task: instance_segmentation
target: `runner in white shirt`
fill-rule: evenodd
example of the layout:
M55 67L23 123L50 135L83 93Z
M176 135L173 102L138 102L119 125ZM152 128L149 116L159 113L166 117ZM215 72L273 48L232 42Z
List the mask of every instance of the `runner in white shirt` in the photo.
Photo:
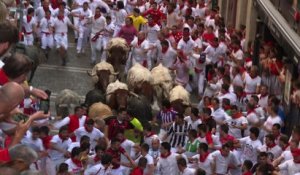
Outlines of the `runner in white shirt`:
M247 105L247 112L246 116L248 123L248 127L246 131L245 132L245 136L249 136L250 132L249 134L249 130L252 126L256 126L256 127L260 126L260 119L255 111L255 108L253 104L249 103Z
M161 50L159 50L158 58L157 60L158 64L161 63L164 67L171 68L176 60L177 56L177 53L170 44L167 40L163 40L162 42L161 40Z
M54 136L53 137L50 142L50 146L49 153L50 158L53 162L53 166L52 164L50 168L54 170L50 172L56 172L55 170L57 166L58 166L65 161L65 157L70 157L70 153L67 151L68 147L72 142L70 138L69 139L68 127L66 126L64 126L59 129L59 134Z
M205 171L207 175L211 175L213 170L212 167L213 169L212 165L214 160L212 154L213 156L213 154L209 152L207 143L200 143L198 150L198 154L189 159L192 163L192 167L197 168L199 167Z
M230 147L227 142L226 144L223 145L221 150L218 150L212 153L213 159L213 170L212 174L227 174L228 169L231 168L236 168L238 165L238 161L234 154L230 151Z
M95 165L85 170L84 175L110 175L111 169L110 165L111 167L112 158L109 154L105 154L101 156L101 163Z
M193 107L191 110L191 112L190 116L187 116L183 119L189 123L187 124L191 126L190 130L191 129L193 129L197 130L199 124L203 123L202 122L199 116L199 110L197 108Z
M188 58L192 55L194 48L198 47L197 46L195 42L190 38L190 32L188 28L184 28L183 31L183 35L182 39L178 42L177 49L177 50L181 50Z
M89 6L90 10L91 8L92 14L95 14L96 8L99 7L101 9L105 9L106 13L106 14L110 14L110 8L107 3L101 0L90 0Z
M142 32L139 32L137 37L135 37L131 44L133 48L132 53L132 66L133 65L137 63L141 64L142 65L150 70L151 68L152 62L148 54L149 53L151 48L150 47L149 41L146 38L145 33L141 31ZM128 59L127 63L126 64L127 68L125 69L128 70L130 69L130 65L129 63L131 60Z
M87 0L75 0L74 2L73 0L72 9L77 9L82 7L84 2L87 2ZM80 21L79 17L74 16L73 18L74 22L74 26L78 27L77 26L79 25L79 21ZM78 41L79 31L74 31L75 37L75 42L76 42Z
M236 105L232 105L231 108L231 115L229 120L226 120L227 125L228 123L229 129L229 134L238 139L242 138L242 130L243 130L247 129L248 123L247 118L243 116L241 112L238 111L238 107Z
M77 142L80 141L81 137L85 135L89 137L90 139L91 146L91 150L93 151L99 140L99 139L104 138L104 134L99 130L94 127L94 120L92 119L88 119L85 124L84 127L81 127L75 130L74 133L76 137Z
M36 18L36 22L39 24L42 19L46 16L46 11L50 11L52 13L53 11L52 7L49 2L49 0L45 0L42 2L42 6L38 7L35 12Z
M179 169L180 173L180 175L194 175L196 171L195 169L187 167L187 163L186 159L185 159L181 157L181 159L180 157L177 161L177 165Z
M158 167L159 174L164 175L174 175L179 173L179 170L177 164L177 158L178 154L174 153L171 152L171 146L168 142L164 142L160 144L162 145L161 146L160 151L161 154L157 163L157 167Z
M265 122L264 121L263 128L267 133L271 133L272 131L272 129L273 125L277 123L280 124L281 128L283 125L283 123L281 119L277 114L278 107L277 109L277 107L272 105L267 108L267 111L269 115L266 121Z
M74 10L71 11L71 13L74 17L78 17L79 18L79 22L77 27L79 28L79 31L77 45L77 54L84 53L84 49L87 43L88 35L89 34L88 25L89 24L92 17L92 11L89 9L88 2L84 2L82 8L78 8Z
M71 158L70 158L65 161L66 164L68 164L68 172L72 174L73 175L81 175L83 173L84 169L83 165L81 161L81 152L82 152L80 147L74 147L71 152Z
M253 128L250 128L250 136L239 139L240 145L241 143L242 153L241 158L241 162L243 162L246 160L251 160L253 164L256 164L257 160L258 152L259 154L259 149L262 145L261 141L258 139L259 133L259 129L255 127L251 127Z
M207 9L208 10L205 4L205 0L200 0L198 1L199 3L197 5L195 9L195 17L200 17L198 18L204 19L206 14Z
M53 35L54 19L51 15L51 11L46 11L45 17L41 19L40 23L41 39L41 47L43 50L47 59L48 59L50 48L51 50L54 44L54 37Z
M261 84L261 78L262 77L258 76L258 68L256 66L252 66L250 70L250 74L246 72L243 79L244 79L245 87L245 94L246 92L248 99L252 94L256 94L258 91L258 89Z
M27 15L23 16L22 29L23 27L24 37L24 44L29 46L33 45L34 39L34 35L32 34L36 33L36 21L34 17L34 10L33 8L29 8L27 12Z
M283 163L278 166L278 170L287 170L288 175L293 175L297 173L300 173L300 150L298 149L297 149L293 151L293 159L291 160L289 160Z
M143 157L147 159L147 165L144 171L144 174L153 174L155 169L154 164L154 160L152 156L148 154L150 148L148 144L145 143L141 145L141 155L135 160L135 164L138 165L139 159Z
M115 28L113 36L116 37L118 34L122 26L125 25L125 19L128 15L125 9L124 10L124 5L123 1L117 1L117 10L114 11L115 22L114 20L114 22Z
M90 35L91 41L90 39L91 47L91 58L92 64L95 64L97 59L99 59L101 55L101 52L99 56L97 53L103 49L103 45L102 41L103 33L106 27L106 20L104 16L102 15L100 11L101 11L100 7L97 7L95 10L95 14L93 18L92 17L92 22L91 37Z
M70 11L66 8L66 4L67 3L63 2L62 3L61 2L56 10L55 8L52 12L52 16L55 17L57 17L59 15L59 11L60 11L64 12L64 16L68 16L70 13Z
M54 27L55 33L54 37L57 49L59 49L59 52L62 59L62 65L64 66L66 65L67 51L66 53L68 46L68 35L67 37L68 31L68 26L70 26L73 30L77 30L78 32L78 29L73 25L72 24L68 17L64 16L64 11L59 11L59 15L54 20Z
M148 24L146 28L144 30L147 35L147 39L149 43L149 47L153 49L149 52L148 53L148 57L150 58L151 62L155 60L157 60L158 50L158 45L160 44L158 39L158 35L160 31L160 29L159 25L154 22L152 17L148 17ZM152 63L151 66L148 68L151 69Z
M106 16L106 22L107 24L103 33L103 36L101 38L103 49L102 55L101 57L101 61L105 61L107 56L107 45L109 41L112 37L115 30L115 26L110 16Z
M282 151L281 147L280 146L275 144L275 138L273 134L267 134L265 137L265 144L260 147L259 150L261 152L267 152L269 156L269 157L271 160L272 161L276 159L281 155Z

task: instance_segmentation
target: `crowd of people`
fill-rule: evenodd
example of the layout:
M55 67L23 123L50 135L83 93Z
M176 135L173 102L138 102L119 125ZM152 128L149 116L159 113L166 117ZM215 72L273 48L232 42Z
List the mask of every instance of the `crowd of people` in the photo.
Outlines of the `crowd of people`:
M0 105L1 148L0 153L0 174L22 174L63 175L71 174L98 175L230 175L266 175L270 174L293 175L300 174L300 125L294 128L291 137L284 134L285 113L282 105L283 95L282 89L287 67L278 46L275 41L264 41L259 51L259 65L252 64L253 52L252 45L245 43L245 25L236 30L225 25L224 18L220 15L218 7L211 7L210 0L132 0L128 1L92 0L77 0L70 2L59 0L25 0L16 4L24 3L21 36L13 23L15 16L8 16L6 21L0 23ZM26 78L32 67L28 57L20 53L10 52L10 48L19 41L28 46L39 43L47 59L51 50L57 50L62 60L62 65L66 66L67 58L69 28L74 30L77 54L81 57L87 48L91 49L91 65L107 59L107 44L111 38L118 37L125 39L130 49L125 68L127 72L133 64L139 63L150 70L160 64L174 72L174 83L180 85L197 97L199 105L188 107L184 114L173 109L170 101L165 99L161 101L161 109L148 125L142 126L140 121L126 108L119 108L114 117L101 121L96 121L88 117L88 109L85 104L75 107L74 113L57 121L49 121L50 113L40 110L33 99L45 100L49 98L47 93L26 83ZM295 92L300 89L299 83L295 82ZM159 131L154 129L154 125L159 125ZM135 134L128 137L128 130Z

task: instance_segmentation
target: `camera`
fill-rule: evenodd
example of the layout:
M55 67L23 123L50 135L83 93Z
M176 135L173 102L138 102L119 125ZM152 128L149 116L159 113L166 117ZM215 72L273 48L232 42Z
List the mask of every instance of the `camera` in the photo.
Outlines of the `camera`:
M14 114L12 117L13 120L17 122L24 121L25 123L28 119L30 117L22 113L16 113L18 114Z
M48 96L48 98L46 99L41 99L40 102L39 108L42 112L43 110L45 115L46 114L49 112L50 106L50 99L51 91L49 90L45 90L45 92Z

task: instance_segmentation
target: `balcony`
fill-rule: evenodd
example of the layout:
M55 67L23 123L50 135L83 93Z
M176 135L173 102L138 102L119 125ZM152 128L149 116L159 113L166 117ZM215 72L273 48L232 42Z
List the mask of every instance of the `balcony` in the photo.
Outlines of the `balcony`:
M300 22L296 22L294 19L294 15L297 9L300 10L300 0L270 0L275 7L282 15L286 20L292 29L293 28L300 36Z

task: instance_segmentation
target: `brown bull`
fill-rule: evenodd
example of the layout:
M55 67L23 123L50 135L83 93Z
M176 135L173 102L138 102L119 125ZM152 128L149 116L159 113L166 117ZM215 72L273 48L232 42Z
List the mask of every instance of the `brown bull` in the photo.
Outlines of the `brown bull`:
M120 108L126 108L127 106L127 102L129 95L128 90L121 89L117 89L117 90L110 94L106 94L110 96L108 97L106 102L109 107L113 110L118 110Z
M129 47L128 46L126 40L125 40L122 38L112 38L109 42L107 48L107 62L113 65L115 71L120 72L119 77L122 81L124 78L124 69L128 56Z

